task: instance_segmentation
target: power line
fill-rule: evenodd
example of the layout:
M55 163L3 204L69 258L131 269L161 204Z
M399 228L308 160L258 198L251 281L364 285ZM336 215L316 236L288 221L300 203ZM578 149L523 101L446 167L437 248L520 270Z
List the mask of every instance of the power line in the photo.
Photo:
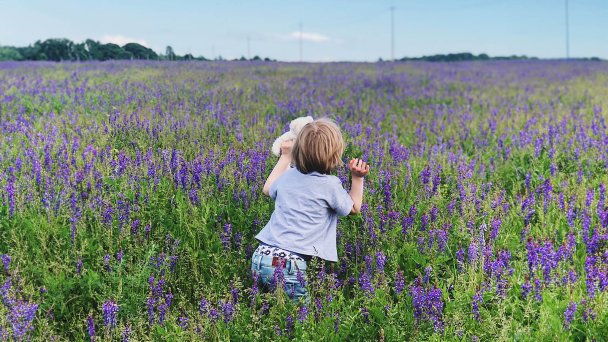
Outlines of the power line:
M343 27L351 26L354 25L358 25L362 23L367 22L373 19L376 19L380 17L385 15L387 11L386 8L379 11L369 14L366 15L353 20L349 20L344 22L341 22L333 23L333 26L342 28Z

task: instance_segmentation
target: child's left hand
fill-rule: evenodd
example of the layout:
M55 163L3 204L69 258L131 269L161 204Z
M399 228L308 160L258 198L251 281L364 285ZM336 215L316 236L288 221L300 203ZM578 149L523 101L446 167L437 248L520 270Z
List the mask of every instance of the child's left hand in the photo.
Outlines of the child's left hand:
M350 170L353 177L364 177L368 174L369 170L369 165L367 165L367 163L362 160L357 158L354 158L350 160L349 165Z

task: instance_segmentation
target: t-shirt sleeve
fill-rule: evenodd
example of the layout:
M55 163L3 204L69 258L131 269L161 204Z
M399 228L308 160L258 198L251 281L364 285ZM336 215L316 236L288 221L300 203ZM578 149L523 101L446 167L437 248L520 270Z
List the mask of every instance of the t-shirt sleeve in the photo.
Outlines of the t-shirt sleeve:
M338 178L337 177L334 179L332 179L330 188L329 190L331 191L329 203L331 207L340 217L348 215L351 211L354 203L351 197L343 187Z
M276 200L278 188L280 184L282 178L284 178L286 174L293 171L292 167L289 167L285 172L275 179L273 183L270 185L269 190L269 196L273 199L271 200Z
M277 189L280 177L276 179L275 180L270 186L269 189L269 196L273 199L271 200L276 200L277 194Z

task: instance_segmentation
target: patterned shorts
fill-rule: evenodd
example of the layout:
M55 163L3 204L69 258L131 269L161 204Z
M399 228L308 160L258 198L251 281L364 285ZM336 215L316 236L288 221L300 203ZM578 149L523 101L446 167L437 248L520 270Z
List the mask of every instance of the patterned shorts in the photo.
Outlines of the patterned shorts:
M306 261L311 258L277 247L271 246L261 243L255 251L255 253L268 256L278 257L289 260Z

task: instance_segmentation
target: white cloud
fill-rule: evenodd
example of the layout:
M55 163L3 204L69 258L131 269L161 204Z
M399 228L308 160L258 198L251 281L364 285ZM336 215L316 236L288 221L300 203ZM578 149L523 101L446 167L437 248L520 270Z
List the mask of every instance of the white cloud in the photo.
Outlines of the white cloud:
M148 43L145 40L126 37L121 35L104 35L99 41L105 44L106 43L113 43L122 46L128 43L137 43L144 46L148 47Z
M297 31L290 34L289 35L289 39L294 40L299 40L300 38L304 41L319 43L323 43L328 42L332 40L330 37L317 33L309 32L303 32Z

